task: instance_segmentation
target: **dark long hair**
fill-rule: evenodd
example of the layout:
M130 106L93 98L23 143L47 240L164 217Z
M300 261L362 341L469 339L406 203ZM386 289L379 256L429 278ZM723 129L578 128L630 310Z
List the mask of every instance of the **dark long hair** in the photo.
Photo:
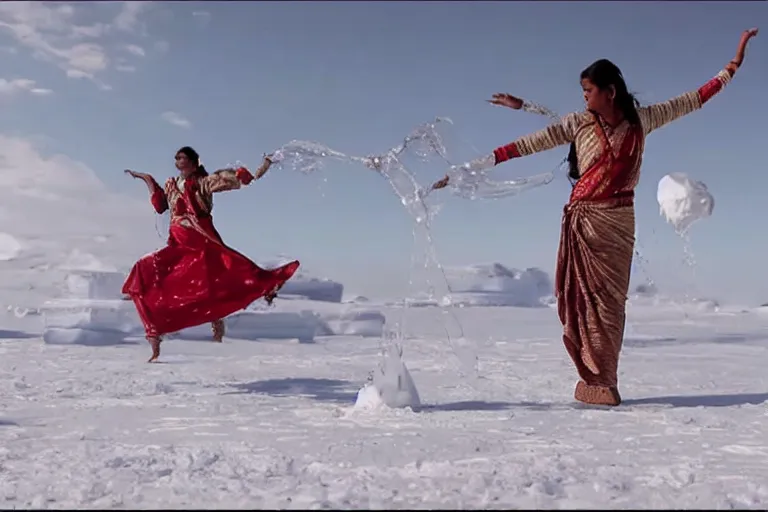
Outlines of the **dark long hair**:
M192 147L188 146L184 146L178 150L176 154L180 153L185 155L188 159L196 164L196 169L192 176L199 177L203 177L208 176L208 173L204 166L200 164L200 156Z
M621 70L608 59L599 59L581 72L580 80L587 79L599 89L604 90L613 85L616 93L614 102L630 125L636 126L641 124L637 110L639 103L633 94L629 92ZM571 142L567 159L569 166L569 178L573 181L579 180L578 160L575 143Z

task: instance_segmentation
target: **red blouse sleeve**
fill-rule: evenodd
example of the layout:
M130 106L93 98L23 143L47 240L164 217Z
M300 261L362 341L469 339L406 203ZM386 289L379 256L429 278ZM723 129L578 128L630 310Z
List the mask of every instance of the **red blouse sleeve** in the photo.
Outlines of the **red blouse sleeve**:
M164 213L168 208L168 203L167 198L163 189L151 175L146 174L142 178L148 188L150 195L150 201L153 207L158 214Z

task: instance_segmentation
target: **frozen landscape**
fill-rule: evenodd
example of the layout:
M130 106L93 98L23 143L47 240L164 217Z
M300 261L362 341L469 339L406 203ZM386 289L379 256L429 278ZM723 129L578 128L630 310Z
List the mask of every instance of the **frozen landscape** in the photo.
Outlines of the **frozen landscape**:
M328 510L615 510L768 510L768 301L765 264L765 132L758 106L765 103L765 34L755 55L732 54L739 32L765 14L744 2L666 3L664 13L641 2L569 3L515 2L304 2L299 8L287 2L0 2L0 106L0 509L6 510ZM167 244L170 214L155 215L144 184L122 171L149 172L161 183L175 174L173 156L189 143L208 171L244 165L254 172L268 155L270 173L244 190L215 196L214 222L228 244L266 268L298 258L302 265L269 306L262 299L227 317L223 342L213 342L210 323L164 335L159 361L147 364L151 351L133 302L120 290L135 261ZM619 370L620 406L588 406L573 399L578 376L563 344L554 294L554 267L562 208L570 192L568 144L529 156L533 149L574 139L579 169L610 163L609 176L632 162L625 151L642 149L642 176L636 192L636 247ZM576 115L544 136L521 139L566 114L588 108L601 115L614 158L595 161ZM613 146L622 118L634 121L625 89L654 110L642 117L647 143L631 136ZM685 90L709 96L716 72L739 65L733 81L700 111L666 122L699 104ZM579 75L593 58L614 57L622 73L603 64ZM216 276L187 275L193 284ZM164 288L163 299L183 295ZM195 189L188 175L182 189Z
M208 325L177 333L165 342L160 364L145 364L149 351L131 303L118 293L127 267L144 249L159 246L146 205L108 194L89 171L73 161L42 159L31 148L6 138L19 160L5 159L0 175L21 185L0 188L3 229L0 242L4 314L0 319L0 504L4 508L359 508L765 508L768 504L768 310L702 301L674 301L643 285L632 297L619 380L625 403L613 409L577 405L572 398L576 376L560 340L560 326L553 308L551 276L540 268L514 269L501 262L446 269L457 317L478 358L478 379L458 378L456 356L446 338L445 317L432 299L412 296L405 314L399 305L345 297L344 284L300 274L284 288L274 308L260 303L229 318L224 344L210 343ZM658 189L662 213L681 231L713 211L706 190L679 176ZM404 318L402 362L391 350L385 379L375 371ZM372 393L369 380L383 388L393 375L402 386ZM66 220L49 213L67 207ZM69 179L85 185L66 189Z
M353 296L342 283L316 277L304 269L282 289L274 308L259 302L227 319L225 343L212 343L207 324L172 334L164 344L160 364L145 364L149 349L131 301L123 300L120 290L127 268L142 254L163 244L163 219L153 219L146 201L110 193L89 168L61 156L42 157L29 141L0 136L0 305L0 504L3 508L152 509L179 508L395 509L508 508L767 508L768 492L768 308L720 303L710 300L673 300L646 282L631 295L619 384L625 401L619 408L585 407L572 399L576 375L560 340L561 330L553 304L551 275L539 268L513 269L514 262L494 262L444 269L450 285L453 321L439 305L446 297L429 297L420 289L404 301L375 301ZM680 235L713 213L714 199L704 184L677 172L660 180L657 197L662 215ZM477 374L460 377L457 324L464 352L477 356Z

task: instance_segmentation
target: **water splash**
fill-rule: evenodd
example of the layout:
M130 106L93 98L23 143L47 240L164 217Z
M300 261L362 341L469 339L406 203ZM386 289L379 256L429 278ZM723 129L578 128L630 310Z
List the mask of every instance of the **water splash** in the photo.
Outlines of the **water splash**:
M633 253L632 269L637 267L644 279L644 286L636 287L636 291L641 294L646 293L651 296L655 295L657 291L656 284L649 270L649 262L644 253L644 248L641 240L639 236L639 230L636 224L635 233L635 241ZM625 338L631 335L641 334L636 325L627 317L625 324Z
M448 326L444 325L447 341L459 363L458 371L466 376L476 376L477 354L473 352L468 355L464 349L466 345L463 327L454 313L448 309L452 292L442 265L438 260L429 225L439 209L434 205L428 205L426 201L427 193L404 163L405 157L414 158L419 162L425 163L436 158L446 162L448 155L439 127L453 124L448 118L437 118L432 122L421 125L408 134L400 144L379 155L357 156L346 154L315 142L294 140L274 151L271 158L276 166L289 168L307 174L321 171L329 161L342 163L363 165L385 178L414 222L413 232L414 248L412 256L416 255L416 247L421 240L425 245L423 266L436 268L441 278L440 287L446 292L437 302L452 325L456 336L452 335ZM400 321L396 325L396 339L391 341L397 344L403 341L408 300L404 298L402 302L402 313ZM409 280L409 288L413 288L415 281L416 260L413 256ZM433 299L437 292L435 284L427 280L429 294Z
M656 284L648 269L650 261L644 256L644 248L636 230L635 236L634 259L634 264L636 264L644 278L646 287L650 290L656 290Z
M682 264L685 269L684 272L685 277L683 279L687 281L684 285L684 303L694 303L700 294L697 284L696 264L697 265L696 259L691 247L691 237L687 230L678 234L683 242L683 253ZM686 313L686 318L689 318Z
M562 161L554 171L516 179L506 180L491 180L488 173L495 165L494 155L490 154L467 163L451 166L447 173L449 179L448 188L455 195L469 200L486 199L499 199L517 195L524 192L550 183L555 177L555 173L563 169L567 160Z
M426 278L427 300L439 307L443 317L442 326L450 348L459 363L457 370L463 377L470 377L476 383L478 358L476 346L466 339L462 325L452 308L452 290L443 267L438 258L431 232L431 223L440 208L430 197L433 189L422 187L411 169L433 163L448 165L455 177L450 189L457 195L470 199L494 199L518 194L531 188L549 183L554 177L553 172L506 181L490 180L485 172L492 167L486 162L479 165L475 163L456 165L451 161L447 147L445 130L454 124L449 118L437 117L431 122L420 125L405 137L400 144L378 155L356 156L340 152L317 142L294 140L277 149L270 157L276 167L288 168L306 174L318 172L331 162L362 165L384 177L413 221L413 247L408 289L412 297L416 283L416 270L421 266L425 271L436 269L437 279ZM402 315L390 344L402 343L409 301L405 297L402 302ZM424 245L423 250L419 250L420 243Z
M489 173L495 166L495 159L492 153L460 165L452 165L447 172L449 179L448 188L455 195L469 200L486 199L499 199L517 195L531 189L545 185L551 182L560 171L566 170L567 159L562 160L554 171L511 180L494 180L490 178ZM537 115L541 115L556 121L560 119L557 113L545 106L528 100L522 100L523 104L520 110Z
M543 105L527 100L523 100L522 110L533 114L540 115L547 117L556 121L560 121L560 116L554 111Z

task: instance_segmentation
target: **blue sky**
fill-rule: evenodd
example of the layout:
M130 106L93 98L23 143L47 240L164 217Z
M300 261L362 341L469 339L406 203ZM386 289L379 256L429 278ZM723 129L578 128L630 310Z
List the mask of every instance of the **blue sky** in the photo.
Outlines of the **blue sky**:
M390 148L412 128L439 115L453 118L458 142L451 148L461 160L483 153L545 125L545 118L492 107L483 101L495 92L509 92L547 105L561 113L583 109L578 73L596 59L606 57L616 62L643 103L660 101L702 85L732 58L742 30L768 22L768 4L759 2L594 2L452 2L302 2L54 3L21 2L0 4L0 46L3 52L0 132L45 142L46 151L64 154L91 167L110 189L143 198L146 189L121 174L125 167L153 173L160 181L173 174L173 154L180 145L193 145L210 169L239 160L255 168L262 155L293 139L311 139L352 154L367 154ZM692 248L696 258L697 295L767 302L765 271L768 171L765 152L768 79L768 35L761 34L751 42L745 65L729 87L703 109L649 137L637 199L638 238L659 287L673 289L687 283L681 242L659 215L655 187L662 175L680 170L707 184L717 200L713 217L693 227ZM308 177L288 170L273 173L247 189L218 196L215 212L216 225L230 244L257 259L282 254L300 259L310 273L342 280L351 291L372 296L399 295L406 288L411 248L410 220L383 179L362 167L338 166ZM552 184L517 197L490 202L447 197L433 230L442 263L459 264L495 261L516 267L538 266L553 271L562 209L570 189L562 175ZM567 147L498 166L499 177L523 176L550 170L564 157ZM425 184L438 176L440 168L416 170Z

